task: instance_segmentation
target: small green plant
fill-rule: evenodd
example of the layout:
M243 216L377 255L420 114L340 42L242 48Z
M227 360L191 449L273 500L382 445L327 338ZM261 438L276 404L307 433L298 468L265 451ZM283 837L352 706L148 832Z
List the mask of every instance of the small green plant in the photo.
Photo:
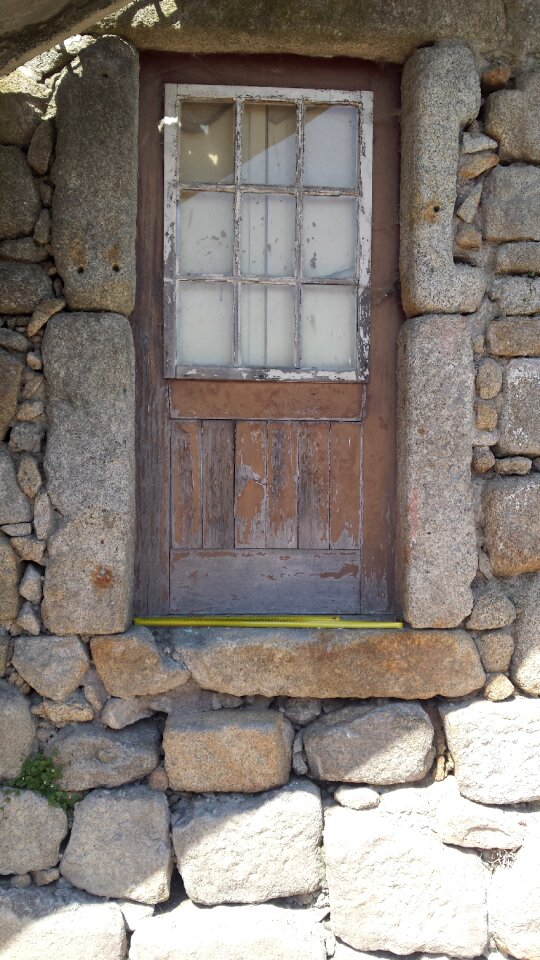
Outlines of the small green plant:
M67 812L71 810L76 802L80 799L80 795L62 790L58 785L62 772L61 767L56 763L53 757L38 753L24 760L19 775L14 779L7 782L8 791L4 793L4 800L9 802L10 793L17 793L22 789L29 789L41 795L52 805L61 807Z

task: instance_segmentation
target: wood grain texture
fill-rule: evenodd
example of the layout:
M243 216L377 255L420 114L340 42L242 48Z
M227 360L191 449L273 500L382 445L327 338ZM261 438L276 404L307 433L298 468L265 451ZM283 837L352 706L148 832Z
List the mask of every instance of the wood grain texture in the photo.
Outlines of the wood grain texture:
M268 426L267 434L268 440L268 510L266 543L268 547L296 548L298 544L298 511L297 507L298 489L298 425L294 423L282 423L270 422Z
M350 423L332 423L330 427L330 489L329 493L330 509L330 548L356 548L360 546L361 506L361 425Z
M300 423L298 433L299 452L298 457L299 468L298 479L298 548L324 549L329 547L329 426L325 423Z
M235 547L264 547L266 542L267 484L267 439L265 422L236 422L235 467Z
M358 551L264 550L209 551L172 551L171 556L171 612L180 614L245 613L332 613L351 614L358 613L360 608L358 587L360 555Z
M203 484L203 547L211 549L225 549L234 547L234 423L229 421L204 421L202 429L203 437L202 470Z
M355 420L362 419L365 384L294 383L250 382L243 383L218 381L175 380L171 384L171 417L191 419L286 420L330 420L334 419Z
M201 425L199 421L191 422L173 422L171 428L171 542L173 547L180 548L193 547L199 549L202 545L202 502L201 491L202 481L201 458L202 453L201 434Z

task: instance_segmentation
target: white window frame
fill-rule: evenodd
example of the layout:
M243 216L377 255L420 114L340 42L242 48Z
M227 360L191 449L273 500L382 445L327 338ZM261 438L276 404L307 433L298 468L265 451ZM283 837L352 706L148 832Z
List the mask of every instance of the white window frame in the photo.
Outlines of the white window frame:
M373 151L373 92L355 91L192 84L165 84L164 149L164 328L165 376L170 378L248 380L315 381L364 381L368 379L371 288L372 157ZM295 288L294 368L273 369L242 366L239 351L238 306L241 278L239 261L240 197L242 193L289 195L296 197L295 250L295 278L274 277L245 278L246 282L273 285L286 284ZM301 288L308 285L343 285L356 288L356 370L300 369ZM233 100L235 121L234 181L230 184L221 183L203 184L183 183L179 178L178 155L178 130L179 102L188 98L206 101ZM177 284L196 280L233 284L233 366L188 365L177 362L177 327L178 321ZM234 230L233 271L230 277L182 275L177 271L179 242L180 190L233 193ZM296 183L291 186L256 185L241 180L241 144L243 103L247 101L282 102L296 105ZM303 135L305 106L316 103L358 106L357 182L354 188L307 187L303 182ZM357 234L354 278L346 280L302 277L302 196L350 196L357 200Z

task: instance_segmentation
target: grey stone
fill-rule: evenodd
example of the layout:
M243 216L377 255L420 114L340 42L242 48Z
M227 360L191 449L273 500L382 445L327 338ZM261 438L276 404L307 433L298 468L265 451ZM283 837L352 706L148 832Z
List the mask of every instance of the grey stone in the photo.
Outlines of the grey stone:
M91 642L92 655L98 672L108 692L113 696L126 698L163 693L186 683L190 676L189 671L181 664L173 660L167 653L163 643L157 644L150 630L144 627L133 627L124 634L118 635L94 637Z
M245 709L195 713L188 715L170 715L165 728L163 743L166 770L171 788L175 790L203 793L228 791L254 793L280 786L287 782L291 770L293 727L278 711L263 711Z
M487 339L488 347L491 353L501 356L540 356L540 318L536 317L515 317L510 320L500 320L490 324L488 328Z
M313 698L279 698L276 703L276 706L293 725L301 727L315 719L321 713L322 707L322 700Z
M402 119L401 231L400 258L402 299L407 316L440 312L453 314L472 312L478 308L486 287L486 278L481 270L464 265L456 265L453 260L453 213L455 208L460 126L475 118L480 106L480 85L471 50L456 43L418 49L407 62L402 77ZM454 96L447 96L450 88Z
M496 274L540 274L540 243L536 242L516 242L518 243L502 244L496 248L495 269Z
M342 629L329 635L325 631L304 629L232 629L206 628L202 630L177 630L175 657L189 668L195 681L204 688L240 696L258 693L266 696L337 697L357 698L392 697L407 699L425 699L440 694L444 696L460 696L484 686L485 678L473 640L465 631L355 630Z
M490 95L486 101L484 125L487 133L499 141L499 153L501 161L527 161L533 163L540 163L540 72L529 71L518 76L516 80L515 89L498 91Z
M476 573L477 555L470 472L472 452L474 372L468 321L460 316L427 316L408 321L400 334L398 364L398 520L397 547L400 597L404 619L416 628L457 626L470 612L472 605L471 583ZM447 472L451 463L451 483ZM439 402L442 394L446 403Z
M41 203L39 193L24 155L20 149L14 146L0 146L0 240L8 239L31 234L41 208Z
M95 42L94 36L74 34L53 47L34 57L26 63L26 68L41 79L50 77L60 72L85 48Z
M25 237L5 240L0 243L0 259L15 260L31 263L38 263L46 260L48 255L47 250L42 247L37 245L32 237Z
M325 851L331 910L331 927L336 936L358 950L374 951L387 950L397 954L409 954L418 951L467 958L477 957L486 947L488 938L486 892L486 871L478 857L447 847L434 835L379 814L379 810L361 813L337 807L328 811L325 820Z
M2 747L0 754L0 781L16 778L20 772L23 761L31 754L35 744L35 727L31 714L28 700L16 687L4 680L0 680L0 740Z
M43 246L49 243L50 235L50 229L51 223L50 212L47 208L43 208L37 220L33 233L33 238L36 244Z
M510 361L506 369L504 392L504 401L500 421L500 433L498 449L501 454L512 455L526 455L532 458L540 455L540 359L520 359Z
M26 337L17 331L5 328L0 328L0 346L17 352L24 353L29 349L31 345Z
M29 522L21 522L23 523L7 524L3 524L0 529L9 537L17 537L30 535L32 532L32 524Z
M29 263L18 263L6 261L0 261L0 313L12 315L27 314L31 313L40 300L52 297L52 284L50 279L39 264Z
M143 721L118 732L95 727L81 727L77 724L64 728L48 742L45 749L48 754L54 753L62 770L61 787L66 790L87 790L97 787L116 787L144 777L159 763L160 743L159 731L152 721Z
M462 138L462 142L461 149L463 154L472 154L492 150L497 150L498 145L496 141L485 135L481 134L474 134L464 131Z
M148 718L153 715L154 711L148 704L144 698L135 697L130 699L110 698L103 707L100 717L101 723L110 728L115 730L122 729L142 719Z
M540 476L535 474L524 477L513 477L487 482L483 492L484 530L484 542L495 576L508 577L540 570Z
M30 686L43 696L60 701L70 695L81 683L89 665L89 658L84 644L75 636L22 636L15 639L14 646L13 663L19 673Z
M502 387L503 377L503 370L500 364L491 358L487 358L480 363L476 373L475 382L479 395L483 399L492 399L498 395Z
M371 787L363 786L341 785L334 791L334 799L342 806L355 810L364 810L376 808L380 802L380 797L378 792Z
M60 858L60 845L68 831L67 814L58 806L53 806L45 798L30 790L15 791L0 787L0 874L25 873L32 870L39 870L55 866Z
M55 524L54 514L48 494L42 489L37 495L34 502L34 521L33 519L35 534L39 540L45 540L52 534Z
M526 315L538 313L540 309L540 278L518 277L498 277L493 283L491 293L492 297L498 301L501 311L508 315Z
M512 475L526 475L531 472L532 464L532 460L526 457L518 456L497 460L495 464L495 470L497 474L505 476Z
M463 198L456 209L456 213L459 218L466 223L471 224L476 216L482 194L483 182L479 180L473 187Z
M134 520L134 362L131 330L126 319L114 314L72 314L62 313L49 320L42 348L45 374L47 379L49 428L45 461L49 497L64 519L48 542L50 557L44 587L44 622L52 633L102 634L121 632L127 628L131 620Z
M144 904L126 900L122 900L117 902L122 912L128 931L133 931L139 926L142 921L151 917L154 915L155 907L153 904Z
M165 796L140 786L111 791L97 790L76 805L72 833L61 864L61 874L76 886L100 896L125 898L146 903L157 903L168 899L173 862L169 834L169 809Z
M54 148L55 134L54 123L52 119L42 120L36 128L31 140L27 156L28 162L34 171L39 175L43 175L47 173Z
M53 248L59 272L64 282L67 302L71 309L115 311L129 315L133 309L135 293L135 251L137 188L138 57L131 45L118 37L107 36L80 53L80 60L63 74L56 94L57 110L57 140L54 176L56 187L53 198Z
M16 453L27 452L39 454L41 449L41 444L44 437L45 430L42 424L23 422L18 422L13 427L10 434L9 445L10 452Z
M426 776L434 760L435 752L433 747L434 729L426 712L416 703L400 704L386 704L349 706L318 719L305 728L303 740L310 772L316 779L381 785L420 780Z
M55 298L51 300L44 300L39 303L35 309L29 322L27 328L27 337L34 337L42 328L52 316L64 309L66 302L63 298Z
M18 406L17 413L17 419L21 421L26 421L30 422L42 417L44 413L44 405L42 401L34 400L36 401L25 401Z
M0 525L24 523L32 519L32 508L27 498L21 490L17 482L14 464L6 444L0 444Z
M540 882L538 874L538 859L540 855L540 834L536 831L531 831L526 837L523 846L512 863L507 866L496 869L493 875L489 898L490 920L492 935L496 945L507 955L535 960L540 959Z
M58 880L60 876L60 871L55 867L45 869L36 871L32 871L32 879L34 884L39 887L45 886Z
M33 562L39 564L44 565L44 559L43 557L46 544L42 541L38 541L36 537L32 536L25 536L23 537L16 537L11 539L11 545L22 560Z
M16 620L16 624L18 628L25 633L33 635L35 637L40 633L41 627L41 621L39 615L32 605L26 600L22 605Z
M536 575L519 581L515 589L515 598L520 610L520 615L516 623L515 634L515 647L512 658L510 673L512 679L525 693L536 697L540 697L540 576Z
M4 534L0 532L0 624L8 624L17 617L20 605L20 599L18 595L18 587L21 570L20 561L9 540Z
M131 960L207 960L218 957L245 960L260 957L266 960L326 960L326 953L323 928L308 913L268 904L245 906L221 906L206 910L186 900L168 913L143 921L138 927L132 939L130 954Z
M46 107L51 92L43 84L37 83L36 79L23 70L18 69L8 76L0 78L0 143L24 147L29 146L33 134Z
M494 673L488 676L483 692L485 699L492 702L501 702L506 700L514 694L515 690L514 686L505 674L501 673Z
M58 727L62 727L72 723L84 723L91 722L95 715L93 709L84 696L81 691L77 690L66 700L62 702L45 699L31 708L33 715L43 718Z
M4 635L0 632L0 677L5 676L10 661L12 650L12 642L10 636Z
M17 479L20 486L26 496L31 497L35 496L41 486L41 475L35 459L27 453L23 453L20 459L17 474Z
M0 940L3 944L3 960L33 960L37 957L41 960L72 960L76 957L86 960L124 960L127 952L126 932L121 911L116 903L107 903L89 898L72 889L47 889L0 891Z
M496 582L490 582L476 591L473 612L466 622L466 627L471 630L491 630L510 625L516 619L516 611L514 605Z
M15 418L19 391L21 383L23 367L20 359L0 348L0 440L4 439L10 422Z
M19 593L25 599L33 603L40 603L42 596L42 574L39 568L32 564L27 564L25 571L19 587Z
M173 843L181 876L190 899L203 904L235 903L252 903L313 892L319 888L322 880L322 867L319 848L322 829L322 811L319 791L312 782L291 780L286 787L253 797L229 795L192 800L173 826Z
M501 630L482 633L477 637L476 641L484 669L488 672L507 672L514 649L514 641L510 633ZM518 623L518 629L521 622L521 619Z
M484 239L498 242L505 241L540 240L540 168L528 165L514 164L510 166L498 166L487 177L483 198L484 220Z
M538 763L538 753L540 749L540 700L516 698L507 702L493 703L483 700L441 704L440 708L449 749L455 762L455 774L461 794L471 800L487 804L512 804L540 800L540 769Z

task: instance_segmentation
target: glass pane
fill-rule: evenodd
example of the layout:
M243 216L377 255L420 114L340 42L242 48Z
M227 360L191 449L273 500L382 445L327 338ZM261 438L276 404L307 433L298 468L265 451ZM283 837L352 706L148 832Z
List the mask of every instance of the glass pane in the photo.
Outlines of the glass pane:
M269 286L261 284L242 284L240 292L240 342L242 365L261 367L291 367L293 363L294 317L294 288L286 286Z
M353 277L355 273L355 257L357 226L356 200L352 198L320 197L304 197L302 252L303 272L304 277L341 278Z
M223 193L183 192L180 199L179 222L179 253L178 270L180 274L219 274L230 275L232 271L233 247L233 194Z
M305 111L304 148L304 184L308 186L349 187L357 187L357 136L358 112L356 107L311 105Z
M181 182L232 183L234 178L234 112L232 102L214 101L207 102L190 100L186 100L181 102L179 125L179 173Z
M356 291L355 287L323 286L312 285L302 287L301 351L302 367L312 367L322 370L344 369L348 370L356 368Z
M242 138L242 181L256 184L287 185L294 184L296 168L296 105L281 104L277 105L246 103L244 107Z
M242 198L240 244L240 264L242 274L264 276L294 276L295 201L294 197L256 194L244 194Z
M233 357L233 295L232 284L191 282L178 282L178 364L214 365L231 365Z

